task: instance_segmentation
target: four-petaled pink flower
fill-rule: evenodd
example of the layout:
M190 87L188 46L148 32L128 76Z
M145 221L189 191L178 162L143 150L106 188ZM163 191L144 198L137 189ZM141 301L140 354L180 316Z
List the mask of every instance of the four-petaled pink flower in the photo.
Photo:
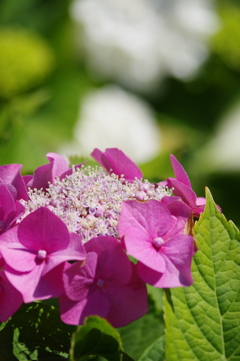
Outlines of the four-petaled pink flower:
M2 234L0 238L0 251L6 263L4 267L5 273L8 279L17 290L22 294L24 302L26 303L51 297L57 297L63 292L62 273L65 262L71 260L85 260L85 252L82 245L80 237L74 233L70 234L66 226L60 219L45 207L41 207L29 215L17 226Z
M126 201L122 203L122 209L118 225L119 233L123 240L127 253L138 260L138 269L140 277L146 282L157 287L165 288L185 286L191 285L193 281L191 274L191 262L194 252L194 241L192 236L183 234L184 229L191 214L191 209L180 200L169 203L168 207L156 200L151 200L145 203L141 203L134 201Z
M119 176L123 175L125 180L129 182L133 182L135 178L140 179L142 178L142 172L137 166L129 157L125 155L125 153L117 148L108 148L103 152L96 148L95 148L91 155L98 163L110 173L113 173Z
M85 317L91 315L98 315L105 318L115 327L121 327L143 316L148 311L146 287L143 281L139 278L135 265L129 261L127 256L123 250L119 241L113 237L104 236L91 239L85 246L87 253L86 261L84 263L66 264L63 276L65 294L59 297L61 319L66 323L76 325L83 323Z

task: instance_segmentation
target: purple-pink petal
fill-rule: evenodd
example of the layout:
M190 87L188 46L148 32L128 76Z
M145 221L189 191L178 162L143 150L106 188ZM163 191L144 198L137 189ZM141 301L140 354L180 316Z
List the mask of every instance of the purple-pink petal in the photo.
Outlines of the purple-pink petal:
M47 273L57 265L64 262L73 260L77 261L81 261L85 260L86 256L86 253L84 248L82 244L80 236L74 233L70 233L69 235L70 237L70 241L68 245L65 249L60 249L56 251L51 253L47 256L44 269L42 275L44 275Z
M191 262L194 252L194 242L193 237L186 235L176 235L167 242L161 247L161 251L162 255L165 260L166 268L164 273L158 272L148 267L143 263L139 262L138 267L138 271L141 278L146 282L156 287L162 288L166 288L187 286L191 285L193 281L191 274Z
M60 176L62 173L66 172L69 168L67 161L61 156L55 153L48 153L47 156L49 163L41 166L36 169L34 173L33 178L27 183L28 187L40 189L41 188L45 189L49 187L49 182L52 183L52 182L56 176Z
M34 291L36 288L41 277L42 270L45 264L41 263L38 267L33 268L30 272L22 272L16 271L7 264L5 266L5 273L8 279L15 288L22 294L24 302L27 303L31 302L36 300L33 296Z
M129 182L133 182L135 178L140 179L142 178L142 172L134 162L123 152L117 148L109 148L104 151L106 152L102 152L98 149L95 149L90 155L103 166L108 172L112 171L115 174L119 176L123 175L125 180Z
M66 262L63 275L64 289L65 287L65 293L68 298L73 301L80 301L88 296L95 276L97 264L97 258L98 258L96 253L91 252L87 254L84 264L81 262L77 262L71 265Z
M188 221L191 217L192 216L192 212L191 208L184 203L180 198L179 198L174 201L170 203L168 203L167 207L170 212L172 216L176 221L172 227L164 237L167 239L169 233L169 237L171 237L175 234L177 234L181 232L183 233Z
M8 319L10 317L18 310L23 302L23 299L21 293L14 288L5 275L4 271L0 270L0 322L6 322Z
M36 266L36 253L32 252L30 252L26 249L21 246L21 244L17 245L15 244L10 247L16 247L14 248L1 247L1 252L4 259L7 264L15 270L21 272L29 272L33 270Z
M38 300L47 299L51 297L57 297L63 293L63 288L62 275L64 264L61 264L56 267L46 275L42 277L42 271L44 267L44 263L42 263L29 272L24 272L26 273L16 271L7 265L6 264L5 271L6 275L8 279L11 283L22 295L25 303L29 303Z
M109 296L110 300L114 300L111 303L111 308L108 314L107 318L110 323L116 327L123 327L136 320L143 316L148 310L148 301L147 296L146 287L145 283L141 280L138 274L137 269L135 265L131 263L132 269L132 277L128 284L124 285L121 289L121 292L118 292L113 288L109 290ZM115 297L117 293L118 297Z
M63 277L65 294L60 296L59 300L60 306L61 318L64 322L75 325L83 323L85 317L91 315L97 315L104 317L116 327L122 326L142 316L147 310L147 296L145 284L140 279L133 264L129 260L122 248L120 243L116 238L104 236L92 239L86 243L87 257L83 264L66 265Z
M99 236L101 237L94 238L87 242L85 245L86 252L95 252L98 256L98 266L96 272L95 277L102 279L104 279L107 284L109 282L117 284L120 286L127 283L131 277L131 265L126 255L122 250L121 244L116 238L107 236Z
M70 240L69 237L69 233L67 227L62 220L45 207L40 207L35 211L31 213L21 222L19 226L18 231L19 242L26 248L33 251L46 250L48 253L56 251L65 249L68 245Z
M16 194L17 198L15 198L19 200L21 199L28 200L28 196L26 186L22 176L21 177L20 171L22 167L22 165L18 164L11 164L7 165L4 165L0 166L0 184L7 184L11 185L15 188L17 193Z
M65 295L61 295L59 298L60 315L61 319L64 323L74 325L78 325L83 324L85 317L92 315L97 315L104 318L108 315L111 305L108 296L95 287L91 293L90 297L85 298L78 302L73 301Z
M192 208L196 206L196 201L197 197L193 190L184 184L173 178L168 178L168 180L170 188L174 187L173 191L175 195L175 196L179 196L183 201L184 202Z
M160 202L156 200L150 200L146 202L141 203L134 200L132 201L126 201L122 202L121 207L121 213L118 224L118 228L120 237L126 236L128 232L132 233L131 228L138 228L143 234L147 234L153 238L160 237L165 234L170 227L172 223L172 218L170 213L166 206L165 206Z
M191 183L185 170L181 164L179 162L174 155L171 154L170 157L171 162L172 166L172 167L174 171L175 176L178 181L186 185L187 187L192 188Z

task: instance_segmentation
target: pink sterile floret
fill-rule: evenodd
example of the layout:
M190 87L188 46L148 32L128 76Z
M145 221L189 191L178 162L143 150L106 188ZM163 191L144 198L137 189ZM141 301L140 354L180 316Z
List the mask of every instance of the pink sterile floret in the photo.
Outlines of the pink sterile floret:
M37 168L32 176L23 176L26 183L27 187L39 189L45 189L49 187L49 183L53 183L54 179L58 176L62 179L68 175L72 174L72 168L70 168L67 162L61 155L54 153L47 153L47 157L50 163L41 166ZM74 167L76 168L81 167L82 163Z
M191 215L191 209L180 200L175 200L167 206L156 200L150 200L144 203L134 201L126 201L122 203L122 211L120 217L118 226L120 237L122 237L127 253L138 260L138 271L141 278L146 282L157 287L165 288L185 286L191 285L193 281L191 274L191 262L194 252L194 241L192 236L183 234L188 219Z
M91 155L98 163L110 173L112 172L120 177L123 175L125 180L129 182L133 182L135 178L140 179L142 178L142 172L132 160L122 151L117 148L109 148L105 150L105 152L100 151L99 149L95 148Z
M29 198L27 192L27 191L24 180L20 173L20 171L22 167L22 165L18 164L11 164L7 165L4 165L0 166L0 184L3 184L7 186L14 199L14 200L18 200L23 199L27 201Z
M0 234L4 233L5 232L10 228L14 226L17 219L21 217L24 214L25 208L18 200L14 200L11 192L9 189L9 185L6 185L0 184Z
M76 325L83 323L85 317L91 315L98 315L105 318L115 327L122 327L143 316L148 311L146 286L142 280L138 276L135 265L129 261L127 256L122 249L121 244L115 237L101 236L92 239L85 244L87 254L87 258L83 265L79 262L72 264L65 265L65 269L63 277L65 291L65 295L61 295L59 299L61 318L65 323Z
M23 219L19 226L14 227L0 236L0 251L6 263L4 267L6 276L15 288L21 292L25 303L31 302L36 300L59 296L63 291L62 274L65 261L74 260L85 260L85 252L82 245L80 237L74 233L69 233L66 226L60 219L45 207L41 207Z
M192 189L191 183L186 172L182 166L174 156L170 154L170 158L176 179L174 178L167 178L167 184L169 188L173 188L173 193L174 191L175 196L179 196L192 210L194 216L198 217L204 210L206 202L205 198L197 197L195 193Z

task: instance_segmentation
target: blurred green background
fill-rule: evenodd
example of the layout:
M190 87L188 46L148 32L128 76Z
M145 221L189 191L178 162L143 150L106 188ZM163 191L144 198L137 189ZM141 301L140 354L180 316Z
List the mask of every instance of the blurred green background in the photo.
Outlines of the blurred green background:
M46 152L61 152L78 156L85 155L84 142L94 147L94 139L81 128L81 110L85 115L85 124L90 117L89 112L93 107L88 94L96 94L110 85L121 89L125 103L122 108L134 110L137 103L143 105L136 112L136 119L141 109L146 109L154 119L156 130L159 134L159 144L148 158L135 158L140 163L146 178L157 181L172 175L168 154L174 153L188 172L194 189L199 196L203 196L205 184L210 188L216 202L221 206L226 217L239 225L240 175L240 1L226 0L212 1L210 7L206 0L178 1L171 0L167 3L161 0L134 0L128 10L126 0L114 7L114 2L103 0L78 0L74 1L58 0L1 0L0 5L0 164L23 163L23 174L29 174L40 165L46 163ZM124 126L126 142L133 145L137 137L145 145L138 135L139 125L132 126ZM141 42L146 34L152 39L151 30L156 41L146 45L146 54ZM102 118L115 116L103 106ZM121 119L130 119L125 115L121 118L121 105L115 115ZM192 22L195 18L199 21L198 27ZM100 130L95 139L103 137ZM135 32L139 33L139 38L135 39ZM141 58L143 66L136 61ZM155 28L148 27L151 21ZM88 99L88 108L83 104ZM90 128L94 132L94 121ZM204 31L209 26L208 34ZM105 128L101 126L103 134ZM133 18L134 24L130 27Z

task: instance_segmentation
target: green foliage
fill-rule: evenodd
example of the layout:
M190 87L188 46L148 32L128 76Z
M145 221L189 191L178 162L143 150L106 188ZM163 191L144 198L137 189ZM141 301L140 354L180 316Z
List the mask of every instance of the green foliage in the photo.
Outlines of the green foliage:
M55 360L53 361L67 360L69 351L71 334L75 329L75 327L69 326L60 321L59 311L53 307L42 303L33 303L31 304L23 304L21 308L5 323L0 326L0 361L30 361L28 360L46 361Z
M162 297L163 293L161 289L157 289L150 286L148 287L149 297L149 310L147 314L141 318L124 327L118 329L121 336L124 351L129 355L135 360L139 360L148 358L154 361L158 361L154 357L154 355L162 355L163 346L164 325L162 305Z
M166 337L162 336L154 342L151 346L147 348L143 354L139 359L139 361L164 361L165 359L165 355L164 344L165 338Z
M213 49L223 60L228 66L234 70L240 71L240 49L239 45L240 39L240 29L239 25L240 21L240 7L229 4L226 5L224 5L220 11L221 26L219 32L213 37L212 42Z
M239 245L240 235L236 227L232 222L228 222L215 205L209 191L207 189L207 203L205 211L201 216L195 227L195 235L198 251L194 258L192 268L194 283L191 287L171 289L171 302L165 296L166 332L166 354L167 360L172 361L188 360L215 361L225 360L232 361L240 360L240 243Z
M91 316L86 319L84 325L78 327L76 333L73 334L71 346L70 351L70 361L77 361L84 360L90 356L100 356L110 361L121 361L123 360L128 361L132 360L128 355L123 352L120 337L116 330L105 320L99 317L95 316L96 317Z
M1 51L0 64L0 96L7 98L10 98L41 83L46 76L51 72L54 64L54 57L53 52L49 45L38 35L32 33L20 28L7 28L0 30L0 47Z

